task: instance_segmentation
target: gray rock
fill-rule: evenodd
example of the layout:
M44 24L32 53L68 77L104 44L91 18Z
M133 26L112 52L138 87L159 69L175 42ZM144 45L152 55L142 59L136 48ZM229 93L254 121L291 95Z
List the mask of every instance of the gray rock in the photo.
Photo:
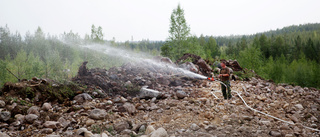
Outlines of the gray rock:
M114 125L114 129L118 132L120 132L126 129L129 129L130 127L129 123L126 121L121 121L123 122L115 123Z
M296 104L295 107L296 108L299 110L303 110L305 108L300 104Z
M150 137L168 137L169 136L167 132L164 128L161 127L159 128L153 132L152 132Z
M66 131L61 135L64 137L74 137L75 136L73 132L74 131L68 130Z
M77 102L81 103L92 100L92 97L87 93L83 93L81 94L80 94L74 97L74 100Z
M22 124L25 120L25 115L19 114L18 114L14 116L16 120L16 121L20 121Z
M7 111L3 111L1 112L0 113L0 119L4 121L6 121L10 119L11 115L11 113Z
M141 98L150 99L155 97L156 98L160 96L162 94L160 92L155 90L149 89L145 88L147 87L142 87L140 90L140 92L138 96L140 97L138 98Z
M52 108L51 104L47 103L45 103L43 104L41 109L47 111L51 109L52 109Z
M86 125L89 126L90 126L96 122L92 119L88 119L86 122Z
M299 122L298 118L293 115L289 118L294 122L297 123Z
M104 119L107 114L105 110L103 109L95 109L91 111L89 117L96 120L100 120Z
M243 119L249 121L250 121L254 118L253 117L244 115L245 116L242 116Z
M40 132L45 134L49 134L53 133L53 129L51 128L45 128L40 131Z
M287 95L292 95L293 93L293 89L287 89Z
M104 133L100 133L102 134L95 134L90 137L108 137L108 135Z
M272 136L279 137L281 137L281 133L277 131L270 131L270 133L268 133Z
M17 103L13 103L12 105L7 105L6 107L8 111L12 111L17 105Z
M84 135L84 137L89 137L93 136L93 133L89 131L85 128L81 128L76 131L76 135Z
M59 135L48 135L45 137L62 137Z
M123 106L129 114L134 114L136 111L136 109L134 105L130 103L126 102Z
M43 125L44 127L49 128L55 129L59 127L60 127L60 123L56 121L46 121Z
M292 134L286 134L285 137L294 137L294 135Z
M34 115L40 116L39 110L41 109L37 106L33 106L31 107L27 110L27 114L36 114Z
M150 106L151 111L152 110L156 110L160 108L154 103L151 103Z
M70 121L65 119L62 117L61 116L58 120L58 121L63 128L64 128L70 125L71 122Z
M120 134L123 135L128 135L133 132L129 129L124 129L123 132L122 130Z
M200 128L197 124L193 123L190 127L191 130L196 131L200 129Z
M176 96L180 99L182 99L188 96L189 95L185 94L187 93L182 90L178 90L176 93Z
M139 129L139 132L143 132L142 133L146 131L146 129L145 125L141 125Z
M38 119L38 116L34 114L29 114L25 116L25 119L27 122L32 124L34 121Z
M2 100L0 100L0 108L1 108L5 107L6 103Z
M314 116L313 116L309 119L313 122L317 122L319 120Z
M10 124L11 125L17 127L21 125L21 122L20 121L16 121Z
M260 122L262 125L271 126L271 122L266 120L266 121L261 120Z
M147 135L148 135L154 131L155 131L154 127L152 125L148 125L146 130L145 133Z
M206 132L207 131L216 130L217 128L217 126L215 125L209 125L205 127Z
M289 130L290 128L288 124L283 124L280 126L280 130Z
M11 137L5 133L1 132L0 133L0 137Z

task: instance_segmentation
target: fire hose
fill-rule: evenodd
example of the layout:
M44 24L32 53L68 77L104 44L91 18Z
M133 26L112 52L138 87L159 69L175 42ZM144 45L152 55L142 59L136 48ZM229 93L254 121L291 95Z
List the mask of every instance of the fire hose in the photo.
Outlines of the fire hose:
M289 124L294 125L298 125L296 124L291 121L287 121L276 117L260 111L255 109L254 109L247 104L238 91L233 90L231 91L236 92L239 97L243 102L246 106L247 108L251 109L251 110L259 113L272 118L283 122ZM318 129L313 128L299 124L300 125L305 128L315 131L320 132L320 130ZM212 77L213 78L207 78L208 80L213 81L217 81L219 82L227 88L227 87L222 81L216 80ZM211 92L211 94L217 98L218 98L218 97ZM244 86L243 89L245 90Z

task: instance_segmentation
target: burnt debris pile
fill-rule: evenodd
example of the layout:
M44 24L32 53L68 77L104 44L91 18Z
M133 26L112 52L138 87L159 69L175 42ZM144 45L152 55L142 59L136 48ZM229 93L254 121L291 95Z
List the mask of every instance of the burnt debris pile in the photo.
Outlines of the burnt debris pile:
M85 65L89 62L83 62L83 64L79 67L79 71L77 76L73 78L74 82L89 86L98 90L106 96L113 96L120 95L126 97L130 96L133 97L139 96L141 92L143 86L147 86L148 89L156 90L162 93L159 97L170 96L178 90L183 88L192 86L199 85L199 79L193 76L188 75L184 72L192 71L201 74L212 72L209 65L201 59L198 64L194 64L190 62L182 63L179 68L168 58L158 56L150 60L144 60L140 62L132 63L127 63L121 66L117 67L113 67L108 70L104 69L97 68L89 69ZM202 70L200 71L194 71L196 70Z

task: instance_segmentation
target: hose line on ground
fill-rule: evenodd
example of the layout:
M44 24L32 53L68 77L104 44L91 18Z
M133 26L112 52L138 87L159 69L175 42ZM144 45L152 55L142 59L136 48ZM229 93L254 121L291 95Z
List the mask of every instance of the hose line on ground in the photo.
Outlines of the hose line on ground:
M276 117L265 113L258 110L254 109L247 104L238 91L233 90L231 91L236 92L239 97L243 102L246 106L247 107L252 110L254 111L262 114L272 118L283 122L286 123L293 125L298 125L296 124L291 121L287 121ZM303 127L311 130L320 132L320 130L318 129L313 128L305 126L301 124L299 124ZM222 84L227 88L227 86L222 82L218 80L214 80L220 82ZM213 96L214 95L217 99L218 97L211 92ZM244 90L246 89L244 88L243 88Z

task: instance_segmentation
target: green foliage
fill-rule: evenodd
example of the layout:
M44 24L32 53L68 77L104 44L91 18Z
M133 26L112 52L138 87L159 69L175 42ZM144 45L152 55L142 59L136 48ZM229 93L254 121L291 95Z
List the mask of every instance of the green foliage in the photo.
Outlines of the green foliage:
M251 78L256 76L255 73L249 70L245 70L245 72L240 71L236 72L233 73L238 76L240 79L241 80L247 80Z
M175 60L182 56L185 53L186 49L191 49L186 47L189 42L186 42L188 37L190 34L190 28L187 24L186 20L184 16L184 10L180 7L180 3L175 10L174 8L170 18L170 22L169 37L167 43L164 48L161 48L161 55L167 55Z
M103 42L103 37L102 28L100 25L97 29L94 25L92 25L91 30L91 40L95 42L101 42L99 43Z
M244 49L244 50L240 52L239 61L242 66L242 67L254 70L258 70L260 67L262 63L262 54L259 48L252 45L252 46L249 47Z
M248 35L245 37L241 36L219 37L215 37L216 40L220 48L221 53L220 58L227 58L238 59L242 67L254 70L257 74L266 79L271 79L277 83L288 83L303 86L319 88L320 75L319 77L320 66L319 62L320 58L320 38L317 36L320 32L320 26L319 22L314 24L308 24L297 26L292 26L286 27L280 30L266 32L255 35Z
M91 125L92 133L97 134L99 134L103 132L103 130L101 126L96 124L92 124L94 125Z

